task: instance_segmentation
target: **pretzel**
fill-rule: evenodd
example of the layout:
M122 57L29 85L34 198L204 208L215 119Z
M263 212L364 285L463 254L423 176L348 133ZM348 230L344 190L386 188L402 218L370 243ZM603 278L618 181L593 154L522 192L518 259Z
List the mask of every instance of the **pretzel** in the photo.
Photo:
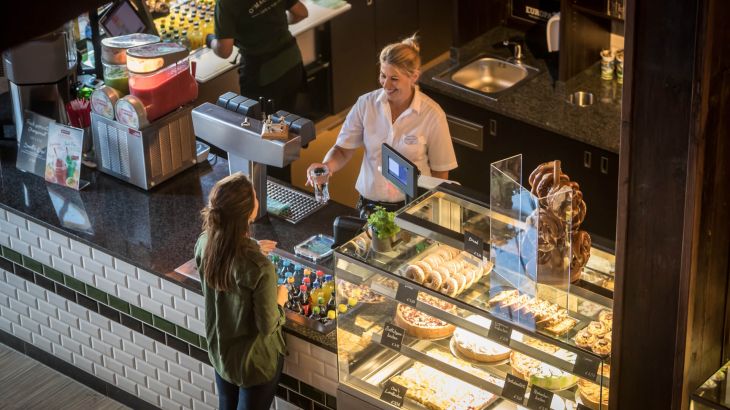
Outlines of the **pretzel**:
M578 231L572 235L572 249L571 272L579 272L586 264L590 256L591 243L592 243L590 235L585 231Z

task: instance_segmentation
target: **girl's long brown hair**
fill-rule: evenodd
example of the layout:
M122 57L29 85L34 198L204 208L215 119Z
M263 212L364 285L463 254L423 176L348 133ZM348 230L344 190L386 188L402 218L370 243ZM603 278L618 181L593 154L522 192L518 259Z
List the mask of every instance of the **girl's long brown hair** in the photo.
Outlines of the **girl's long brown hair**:
M236 262L247 249L249 243L248 238L250 229L249 220L255 205L254 192L252 184L244 174L239 172L222 179L215 184L210 193L208 205L201 211L203 222L203 229L207 235L207 241L204 252L203 267L206 284L215 290L226 291L233 287Z

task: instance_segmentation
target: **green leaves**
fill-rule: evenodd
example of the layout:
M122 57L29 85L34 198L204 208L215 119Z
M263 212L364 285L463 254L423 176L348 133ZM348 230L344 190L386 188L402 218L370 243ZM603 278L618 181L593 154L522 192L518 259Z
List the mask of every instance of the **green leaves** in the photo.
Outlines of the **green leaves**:
M382 207L376 205L375 210L368 218L368 225L379 239L384 239L391 238L400 231L400 227L397 226L394 220L395 218L395 212L388 212Z

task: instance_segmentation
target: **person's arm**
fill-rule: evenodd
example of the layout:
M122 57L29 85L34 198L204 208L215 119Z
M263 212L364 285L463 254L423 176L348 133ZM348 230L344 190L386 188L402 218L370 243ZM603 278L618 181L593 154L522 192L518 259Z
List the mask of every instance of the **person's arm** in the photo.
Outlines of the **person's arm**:
M236 21L234 15L234 10L230 8L226 1L221 0L216 2L214 14L214 20L215 34L210 34L206 36L206 46L212 50L218 56L225 59L233 53L234 39L236 32Z
M210 36L214 36L212 34L208 34L210 39L205 39L209 42L209 46L217 56L226 59L232 54L234 42L233 38L210 38Z
M448 177L449 171L437 171L431 170L431 175L436 178L444 179L448 179Z
M308 10L304 4L300 1L297 1L294 5L287 10L287 18L288 24L295 24L309 16L308 15Z
M282 307L279 303L280 301L280 292L277 283L277 278L272 264L268 263L263 268L262 275L256 287L252 293L253 297L252 308L256 327L262 335L271 335L285 323L285 315Z

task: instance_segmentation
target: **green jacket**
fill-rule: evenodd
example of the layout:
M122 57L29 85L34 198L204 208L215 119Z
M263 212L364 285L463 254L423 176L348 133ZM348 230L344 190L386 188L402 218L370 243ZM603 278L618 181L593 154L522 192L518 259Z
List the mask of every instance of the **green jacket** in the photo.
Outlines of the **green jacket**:
M256 251L248 252L242 260L238 261L235 273L235 288L225 292L215 290L207 286L202 268L207 235L203 232L195 245L195 260L200 276L206 310L205 322L209 357L212 365L218 374L224 379L239 386L248 387L264 383L274 378L279 356L285 354L286 349L281 329L285 322L284 310L277 303L277 278L273 266L266 256Z

